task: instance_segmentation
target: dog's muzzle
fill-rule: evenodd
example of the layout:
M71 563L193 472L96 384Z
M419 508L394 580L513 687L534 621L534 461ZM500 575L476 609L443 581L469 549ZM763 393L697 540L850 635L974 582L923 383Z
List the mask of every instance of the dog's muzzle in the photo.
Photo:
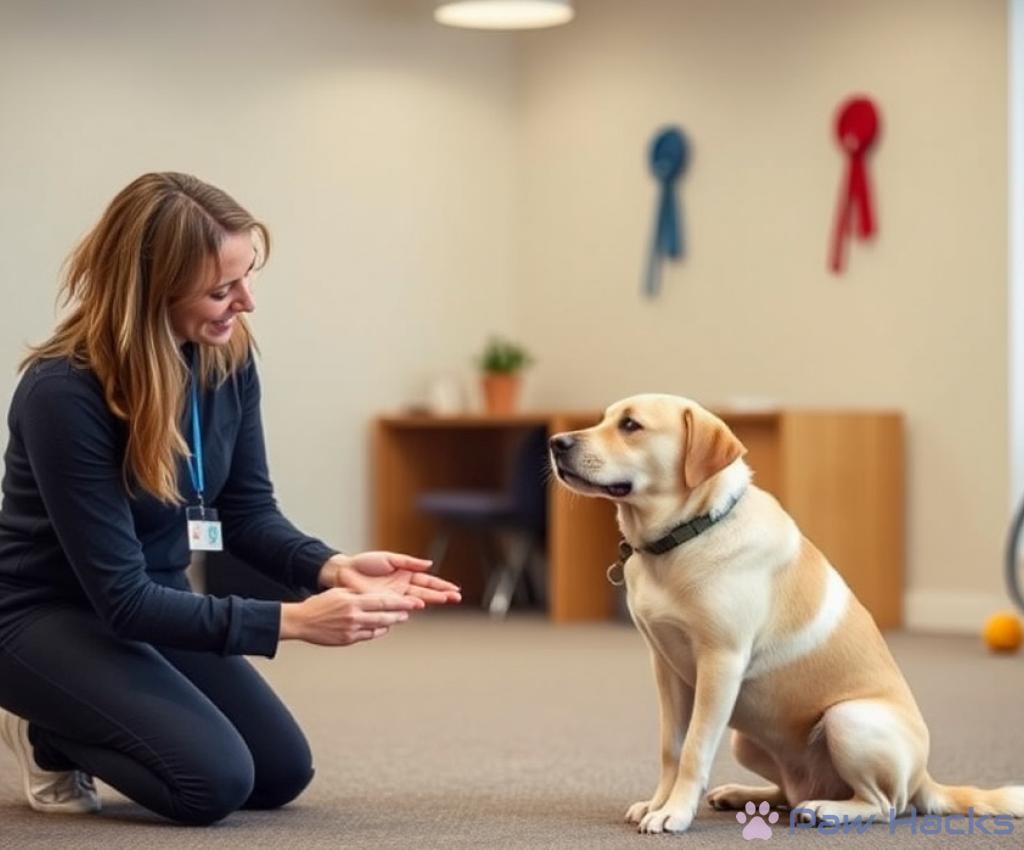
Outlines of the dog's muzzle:
M615 482L611 484L601 484L579 474L574 460L575 451L581 442L570 433L556 435L550 438L549 443L553 466L560 480L571 488L597 491L613 498L624 498L632 492L632 484L628 482Z

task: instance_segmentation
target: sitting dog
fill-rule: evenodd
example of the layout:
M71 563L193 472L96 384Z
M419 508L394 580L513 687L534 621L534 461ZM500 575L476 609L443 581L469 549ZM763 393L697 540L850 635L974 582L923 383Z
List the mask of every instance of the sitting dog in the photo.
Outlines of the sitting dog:
M712 761L726 726L732 727L732 750L739 763L768 780L764 788L727 784L711 790L707 801L717 809L738 809L751 800L805 810L803 818L889 818L914 806L919 813L1024 816L1024 785L990 790L939 785L926 772L930 736L914 699L873 620L836 571L771 495L752 484L744 446L722 421L690 399L666 395L639 395L613 404L596 427L550 437L551 463L560 481L575 492L614 500L621 534L620 555L631 616L650 648L660 703L661 775L651 799L631 805L625 817L645 833L681 832L689 828L707 784Z

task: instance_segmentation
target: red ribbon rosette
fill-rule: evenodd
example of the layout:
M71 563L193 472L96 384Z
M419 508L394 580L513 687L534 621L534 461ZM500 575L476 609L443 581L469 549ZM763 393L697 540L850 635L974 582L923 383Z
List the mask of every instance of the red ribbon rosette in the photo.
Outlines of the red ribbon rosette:
M830 264L831 270L837 273L842 271L845 243L851 232L855 232L862 238L867 238L875 232L875 224L872 212L870 190L865 158L878 133L879 119L875 104L867 97L854 97L844 102L837 113L836 132L840 146L849 156L845 189L841 194L836 216Z

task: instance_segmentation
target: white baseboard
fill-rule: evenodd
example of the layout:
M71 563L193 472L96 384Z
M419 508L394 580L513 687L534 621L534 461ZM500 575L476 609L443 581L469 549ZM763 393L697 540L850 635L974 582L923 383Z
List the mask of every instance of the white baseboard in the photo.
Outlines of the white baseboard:
M905 607L904 614L905 628L909 631L939 633L980 635L986 619L997 611L1014 610L1013 604L1006 595L1000 594L920 590L907 592L904 601Z

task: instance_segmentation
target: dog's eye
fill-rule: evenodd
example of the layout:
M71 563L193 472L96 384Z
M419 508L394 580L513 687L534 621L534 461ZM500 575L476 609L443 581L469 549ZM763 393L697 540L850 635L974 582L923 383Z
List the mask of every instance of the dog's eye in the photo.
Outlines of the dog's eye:
M630 433L641 430L643 426L633 418L627 416L622 418L619 423L619 427L623 432Z

